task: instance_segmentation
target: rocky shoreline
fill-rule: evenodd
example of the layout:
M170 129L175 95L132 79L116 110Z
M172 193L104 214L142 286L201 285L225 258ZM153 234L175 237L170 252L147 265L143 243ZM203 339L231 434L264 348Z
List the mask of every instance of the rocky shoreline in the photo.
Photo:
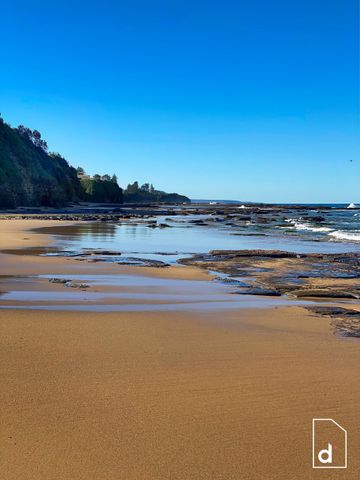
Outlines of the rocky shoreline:
M287 295L298 298L321 298L360 299L360 253L324 254L300 254L276 250L241 250L237 251L213 250L206 254L202 254L180 260L180 264L191 265L209 270L223 273L227 275L227 281L233 281L234 286L239 285L235 293L244 294L273 295Z
M319 308L315 307L310 311L317 315L328 315L332 318L335 330L343 335L360 337L360 311L344 308L340 311L338 307L321 307L320 302L352 303L360 298L360 252L334 253L297 253L279 250L212 250L208 253L197 254L178 260L180 264L194 266L214 273L220 281L231 285L233 294L241 295L278 296L315 301L319 302ZM274 224L286 227L288 219L295 211L303 218L319 226L326 226L326 212L337 210L329 207L318 207L315 212L313 207L268 205L193 205L176 206L156 205L125 205L111 209L90 207L72 211L12 213L0 214L0 220L47 220L51 221L105 223L121 225L130 222L140 223L150 228L167 228L185 224L189 227L209 227L217 225L229 227L230 235L248 235L247 225L251 223L260 227ZM58 253L83 262L107 262L148 267L165 268L169 266L168 261L163 261L124 255L122 251L102 250L87 250L76 252L57 252L48 247L46 251L40 251L36 248L22 251L8 250L7 253L30 254ZM250 235L267 235L261 231ZM38 231L43 233L49 229L44 227ZM173 225L168 224L169 219ZM157 217L163 217L160 221Z
M343 336L348 337L360 338L360 311L353 309L340 307L328 306L320 306L306 306L307 310L317 315L326 316L331 318L331 324L335 332Z
M203 204L170 205L162 204L134 204L111 205L107 204L90 204L76 205L66 208L54 209L26 207L15 210L0 211L0 219L27 219L77 221L117 221L121 219L152 216L169 215L208 215L215 217L204 220L198 219L197 223L210 223L220 221L242 222L251 220L260 224L265 224L286 219L288 214L292 212L304 213L305 218L320 224L324 222L326 212L344 209L325 206L317 206L315 211L313 206L299 205L290 205L244 204L223 204L219 205Z
M214 250L205 255L198 255L178 261L182 264L195 266L210 271L223 273L225 277L218 277L220 281L224 281L233 285L233 294L276 296L286 295L287 297L307 300L348 303L360 299L360 254L356 253L328 254L299 254L275 250L270 251L260 250L251 250L229 251ZM316 315L324 315L332 317L332 325L337 333L349 337L360 337L360 310L335 306L324 306L320 305L305 307Z

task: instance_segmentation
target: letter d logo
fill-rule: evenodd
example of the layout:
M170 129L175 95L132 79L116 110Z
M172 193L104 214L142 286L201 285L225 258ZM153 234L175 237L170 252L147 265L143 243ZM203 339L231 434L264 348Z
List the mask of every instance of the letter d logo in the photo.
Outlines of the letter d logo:
M318 454L318 459L321 463L326 464L331 464L332 462L332 445L330 444L328 444L328 448L326 449L321 450Z
M347 468L347 431L340 425L332 419L315 418L312 422L312 464L313 468Z

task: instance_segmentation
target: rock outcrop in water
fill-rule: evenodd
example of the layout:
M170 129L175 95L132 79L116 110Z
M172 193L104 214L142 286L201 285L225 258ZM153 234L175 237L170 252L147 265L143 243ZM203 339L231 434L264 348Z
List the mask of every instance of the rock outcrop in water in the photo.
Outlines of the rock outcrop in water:
M231 279L241 279L242 283L233 293L256 295L278 295L283 294L298 298L353 299L360 299L360 253L324 254L320 253L302 254L273 250L214 250L206 254L201 254L180 260L181 264L192 265L209 270L225 273Z

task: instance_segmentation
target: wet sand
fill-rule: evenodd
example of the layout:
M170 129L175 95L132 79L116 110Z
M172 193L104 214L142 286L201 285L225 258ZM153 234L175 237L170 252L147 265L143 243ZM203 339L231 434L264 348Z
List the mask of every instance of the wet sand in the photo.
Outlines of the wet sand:
M0 310L0 351L2 370L2 388L0 393L2 454L0 469L4 478L11 480L75 479L138 480L247 479L251 480L358 479L360 464L360 434L358 410L360 396L359 375L360 345L356 340L342 339L332 333L329 319L312 315L303 308L283 307L268 309L244 309L211 312L123 312L109 313ZM143 275L176 276L202 281L208 278L206 273L189 267L158 269L80 263L71 260L0 254L1 275L51 274L73 272L139 272ZM318 471L311 468L311 421L313 417L332 417L349 430L349 466L347 470ZM0 248L46 245L50 238L23 231L41 225L18 221L0 222Z
M138 274L163 278L170 278L196 280L206 280L211 277L205 272L193 267L184 267L178 268L170 267L163 269L149 267L145 268L125 265L79 262L71 258L59 257L45 257L28 255L28 249L41 249L48 246L51 241L51 236L47 234L41 234L31 231L43 227L74 225L74 222L39 220L0 220L0 253L1 275L34 275L49 274L53 275L71 273L78 273L117 274L121 273L128 274ZM14 255L2 253L16 248L21 254Z

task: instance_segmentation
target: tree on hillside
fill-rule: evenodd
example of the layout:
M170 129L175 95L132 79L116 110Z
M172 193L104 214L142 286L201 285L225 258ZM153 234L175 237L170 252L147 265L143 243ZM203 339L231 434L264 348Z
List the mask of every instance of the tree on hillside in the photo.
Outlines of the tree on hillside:
M101 176L98 174L94 174L93 179L96 181L100 181L101 180Z
M76 170L77 174L82 176L86 174L84 169L82 167L78 166Z
M126 191L128 194L132 194L137 193L139 189L139 185L137 181L136 181L132 184L128 184Z
M102 175L101 179L104 181L111 181L111 179L110 175L106 174Z
M31 129L28 128L23 125L19 125L17 128L18 133L22 136L29 139L30 141L32 138L32 133Z
M32 134L33 136L33 142L36 147L40 148L44 151L47 152L48 148L47 142L41 138L41 133L37 130L33 130Z
M71 167L69 163L62 155L57 152L50 152L48 153L49 157L50 157L57 160L67 164L69 166L75 171L74 167Z
M118 183L117 177L116 174L113 174L111 178L111 181L116 184Z
M146 183L141 186L141 190L145 192L149 192L150 191L150 187L149 183Z
M18 133L33 143L37 148L41 148L44 152L48 152L48 146L46 141L41 138L41 133L37 130L32 130L22 125L19 125L17 129Z

